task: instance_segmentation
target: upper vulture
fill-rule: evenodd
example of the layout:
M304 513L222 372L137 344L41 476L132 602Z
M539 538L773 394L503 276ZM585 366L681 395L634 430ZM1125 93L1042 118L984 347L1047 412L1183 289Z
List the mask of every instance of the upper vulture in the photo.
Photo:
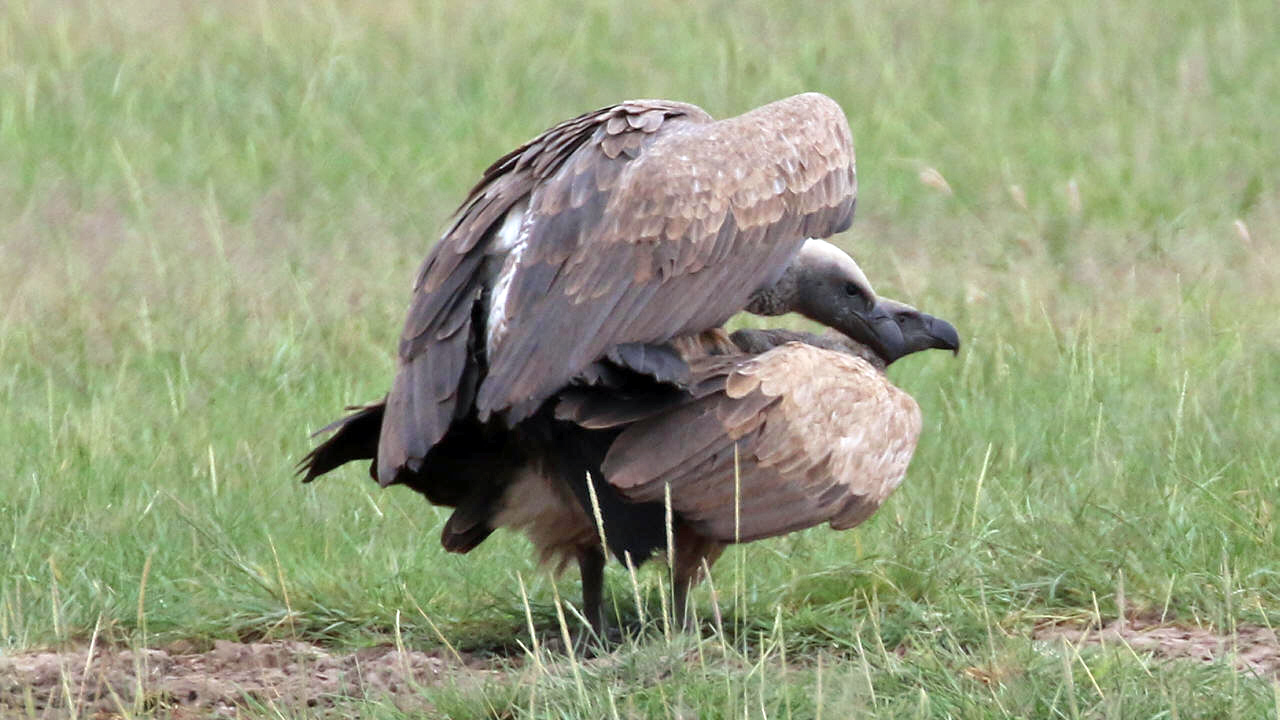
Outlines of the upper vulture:
M404 482L422 469L430 452L457 423L488 423L496 416L509 427L534 414L550 396L573 382L593 382L617 367L668 380L685 372L678 358L651 346L716 327L744 308L769 315L795 310L861 341L883 343L894 353L902 340L890 320L855 292L854 280L826 258L835 249L805 241L844 231L853 219L856 187L853 146L847 120L836 102L813 92L780 100L719 122L694 105L662 100L634 100L587 113L555 126L493 163L474 187L421 267L400 341L397 373L388 395L378 443L377 474L382 485ZM829 284L850 289L845 302L813 303L806 297ZM810 282L779 282L808 275Z

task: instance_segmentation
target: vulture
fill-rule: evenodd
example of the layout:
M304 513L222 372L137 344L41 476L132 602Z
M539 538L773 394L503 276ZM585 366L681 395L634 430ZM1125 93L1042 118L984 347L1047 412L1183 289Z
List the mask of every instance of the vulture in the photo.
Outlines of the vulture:
M576 559L582 572L586 613L598 632L604 552L594 522L581 522L594 501L601 508L610 551L639 563L667 545L663 505L631 499L604 479L602 466L613 442L629 431L626 425L591 428L602 418L558 416L556 407L575 389L592 390L592 409L607 401L635 416L642 406L654 412L716 383L715 376L693 374L707 348L699 336L743 309L767 317L794 311L834 329L888 362L911 351L899 319L875 294L853 258L823 240L851 225L856 191L854 156L848 123L835 101L811 92L778 101L719 122L694 105L662 100L635 100L596 110L554 126L492 164L463 202L419 270L399 343L396 373L386 397L326 427L331 433L299 466L307 482L349 461L371 459L370 473L380 485L405 484L434 504L454 508L440 538L446 550L468 553L499 526L526 530L546 558ZM663 414L634 423L649 428Z
M850 529L870 517L902 481L921 431L921 412L914 398L888 381L884 368L900 356L932 348L959 351L959 335L951 324L893 300L880 300L901 327L905 341L901 355L892 357L831 330L821 335L789 330L739 330L726 338L721 330L678 341L691 369L682 391L659 399L592 387L566 389L559 397L555 416L590 431L614 431L599 471L609 489L636 506L671 507L674 607L683 625L687 592L727 545L777 536L826 523L836 530ZM595 597L584 583L584 602ZM606 534L610 523L607 515L602 519Z
M858 291L857 278L844 275L849 265L830 261L840 250L816 241L847 229L853 218L856 190L853 144L847 121L840 107L828 97L810 92L774 102L719 122L694 105L662 100L631 100L560 123L493 163L468 195L420 268L399 344L396 374L387 397L377 444L377 476L382 486L419 480L433 450L452 430L497 424L509 428L534 415L561 388L623 371L670 381L687 371L678 356L658 348L667 341L715 328L743 309L766 315L796 311L863 342L882 343L892 353L902 341L892 321ZM838 303L826 286L846 287L849 296Z

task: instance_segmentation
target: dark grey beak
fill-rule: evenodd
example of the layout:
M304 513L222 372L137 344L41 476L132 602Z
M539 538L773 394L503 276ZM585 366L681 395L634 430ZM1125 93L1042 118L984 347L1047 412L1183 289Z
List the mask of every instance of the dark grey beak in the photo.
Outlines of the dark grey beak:
M907 344L902 329L890 309L881 302L877 302L866 314L854 314L854 321L844 331L849 337L871 348L876 354L890 362L910 352L907 348Z
M960 340L956 328L947 321L919 311L909 305L887 298L880 298L877 304L882 305L893 318L900 329L903 340L900 352L893 355L881 354L888 365L903 356L929 349L939 349L950 350L957 355L960 345Z
M926 327L924 340L927 348L950 350L957 356L960 348L960 340L956 328L948 322L939 318L927 315L923 315Z
M957 331L948 321L911 309L913 310L896 313L904 338L903 356L929 349L950 350L957 355L961 343Z

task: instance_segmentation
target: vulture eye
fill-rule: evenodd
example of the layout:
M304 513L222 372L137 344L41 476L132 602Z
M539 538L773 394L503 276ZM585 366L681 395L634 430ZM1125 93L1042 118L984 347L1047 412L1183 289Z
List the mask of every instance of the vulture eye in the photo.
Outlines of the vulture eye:
M851 297L856 297L861 295L861 289L854 283L850 282L845 284L844 288L845 294Z

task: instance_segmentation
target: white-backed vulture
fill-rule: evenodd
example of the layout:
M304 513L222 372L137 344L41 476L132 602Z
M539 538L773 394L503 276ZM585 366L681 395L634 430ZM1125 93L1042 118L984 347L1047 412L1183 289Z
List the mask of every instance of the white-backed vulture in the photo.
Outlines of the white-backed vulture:
M628 101L560 123L494 163L471 192L420 269L399 346L398 370L387 398L378 441L377 476L385 487L420 472L430 452L457 423L487 423L496 415L508 428L534 414L551 395L577 380L595 381L603 363L670 380L684 371L677 356L645 348L719 326L747 306L766 315L794 310L865 342L900 343L892 323L862 296L816 305L804 296L827 290L816 283L778 283L788 275L815 275L818 267L833 272L828 283L855 288L842 274L848 266L826 262L834 249L812 241L845 230L852 220L856 190L853 146L846 118L836 102L812 92L776 101L734 118L716 121L695 105L661 100Z
M682 619L687 591L698 578L704 561L714 563L726 545L776 536L825 523L838 530L852 528L871 516L903 480L921 429L921 413L913 397L890 383L883 370L894 359L832 331L820 335L784 330L742 330L733 334L727 347L714 330L682 345L691 370L684 393L663 403L598 388L573 388L560 395L556 416L590 430L621 429L611 443L601 468L605 481L629 503L662 507L669 492L673 521L675 606ZM906 354L932 348L959 350L959 335L949 323L888 299L880 301L902 326Z

